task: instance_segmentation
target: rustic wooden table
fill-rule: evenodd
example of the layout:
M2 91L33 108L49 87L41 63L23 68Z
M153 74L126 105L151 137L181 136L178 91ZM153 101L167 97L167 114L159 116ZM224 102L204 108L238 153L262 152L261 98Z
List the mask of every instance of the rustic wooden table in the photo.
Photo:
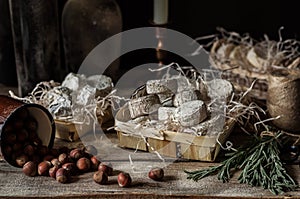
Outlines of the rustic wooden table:
M186 175L182 170L193 170L208 167L219 163L208 163L196 161L192 161L176 160L164 157L162 159L155 154L131 150L120 149L117 144L117 137L115 133L105 134L110 142L105 141L88 134L84 137L84 141L70 142L56 139L54 147L63 146L73 147L85 144L92 144L96 146L103 161L108 161L112 163L115 170L114 175L110 177L108 185L100 185L95 183L92 178L93 172L86 173L72 178L71 182L66 184L61 184L49 177L40 176L34 177L28 177L23 174L21 169L12 166L0 157L0 198L146 198L238 198L300 198L300 188L293 192L289 192L279 196L272 195L269 191L264 189L241 184L237 180L237 174L231 179L229 183L223 183L218 180L216 176L211 176L196 182L186 179ZM147 177L147 173L152 166L164 166L165 176L164 180L160 182L153 181ZM117 172L124 171L129 172L133 180L132 186L128 188L120 188L117 183ZM299 166L294 165L287 168L289 172L297 182L300 182L300 170ZM245 138L236 132L233 132L229 138L235 144Z
M16 168L10 165L2 159L0 161L0 198L49 198L53 197L62 198L300 198L300 191L291 192L278 196L273 195L267 190L238 183L236 175L229 183L223 183L218 180L216 176L211 176L196 182L186 179L186 175L182 170L193 170L207 167L218 163L207 163L196 161L176 160L164 157L165 163L157 155L144 152L120 149L116 143L117 141L116 134L110 132L107 136L111 142L107 144L103 144L102 140L96 139L87 143L87 141L68 142L58 139L55 140L55 147L62 146L67 146L71 148L83 144L94 144L97 148L103 161L108 161L112 163L115 170L114 176L110 177L108 185L100 185L95 183L92 178L93 172L86 173L72 178L71 182L66 184L61 184L49 177L38 176L36 177L28 177L23 174L21 168ZM152 166L164 166L165 176L164 180L160 182L153 181L147 177L147 173ZM133 180L132 186L128 188L119 188L117 182L117 172L124 171L129 172ZM289 166L288 170L297 181L300 182L299 172L300 170L298 166ZM229 139L237 139L235 133L232 133Z

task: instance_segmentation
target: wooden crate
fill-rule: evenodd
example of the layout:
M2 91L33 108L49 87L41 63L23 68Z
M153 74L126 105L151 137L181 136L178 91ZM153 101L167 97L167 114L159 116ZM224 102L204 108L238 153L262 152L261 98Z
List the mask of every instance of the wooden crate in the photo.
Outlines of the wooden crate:
M76 126L74 123L66 121L60 120L55 120L56 130L56 134L54 135L58 138L73 142L79 140L79 135L77 131Z
M234 126L235 122L232 120L227 120L224 125L223 131L219 132L218 136L196 136L192 134L174 132L172 131L166 131L158 130L154 128L143 128L145 127L136 128L136 125L131 122L128 122L128 118L126 115L126 107L118 112L115 119L115 128L117 131L119 142L120 147L135 149L145 151L152 152L156 151L162 155L169 157L205 161L211 162L215 160L220 150L220 146L217 142L217 138L221 144L224 144L227 138L231 132Z

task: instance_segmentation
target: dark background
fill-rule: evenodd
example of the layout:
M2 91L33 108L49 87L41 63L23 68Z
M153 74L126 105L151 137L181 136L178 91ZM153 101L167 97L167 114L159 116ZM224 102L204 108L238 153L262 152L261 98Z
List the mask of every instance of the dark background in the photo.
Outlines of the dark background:
M278 31L281 26L286 27L282 33L284 39L291 38L299 38L300 31L299 12L299 8L297 5L297 1L289 0L275 0L271 1L253 0L249 1L231 0L221 1L223 0L208 0L204 1L200 0L169 0L169 17L170 21L169 28L177 30L194 38L197 37L216 33L216 27L222 27L229 31L233 31L241 33L250 33L251 36L257 39L262 39L265 33L272 39L278 39ZM152 19L153 12L152 14L153 0L117 0L121 8L124 19L124 29L127 29L144 26L149 26L149 19Z
M261 41L266 33L270 39L279 40L278 30L282 26L285 28L282 32L283 39L287 39L291 38L299 40L300 32L300 24L298 14L299 7L297 5L295 0L281 0L265 1L253 0L249 1L231 0L224 1L220 0L200 1L202 0L169 0L169 23L167 27L181 32L188 35L193 38L214 34L218 33L216 27L222 27L229 31L234 31L241 34L248 33L254 38ZM8 4L8 0L0 0L0 82L9 85L17 85L17 81L14 63L14 58L9 17ZM147 26L151 26L150 22L153 17L153 0L116 0L120 7L123 19L123 30ZM59 0L60 13L66 0Z

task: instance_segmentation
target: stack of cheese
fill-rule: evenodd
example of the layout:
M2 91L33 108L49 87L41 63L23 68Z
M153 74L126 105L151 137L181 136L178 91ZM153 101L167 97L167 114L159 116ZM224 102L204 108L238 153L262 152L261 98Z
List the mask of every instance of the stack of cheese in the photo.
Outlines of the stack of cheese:
M157 121L157 127L163 128L173 126L179 126L179 129L189 129L194 128L199 129L203 128L202 124L212 123L216 119L211 117L217 115L211 113L214 111L221 113L212 108L213 106L224 110L220 105L225 104L233 91L232 83L222 79L215 79L205 82L204 81L205 89L200 89L200 85L198 81L191 81L183 76L176 76L169 79L148 80L144 86L143 86L136 91L128 103L129 114L132 120L137 121L149 120L153 121ZM218 106L214 106L214 105L218 104Z

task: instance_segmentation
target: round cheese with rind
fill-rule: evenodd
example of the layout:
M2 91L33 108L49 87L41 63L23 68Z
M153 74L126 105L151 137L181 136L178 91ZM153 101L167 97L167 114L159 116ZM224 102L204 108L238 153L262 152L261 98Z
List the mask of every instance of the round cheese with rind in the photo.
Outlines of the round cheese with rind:
M152 113L156 112L161 105L159 99L157 95L153 94L152 95L148 95L134 99L131 99L128 103L129 112L132 119L142 116L151 114Z
M208 97L211 99L218 99L222 98L226 99L230 97L231 96L233 92L233 88L232 84L228 81L223 79L214 79L208 82L207 81Z
M158 120L168 120L172 118L172 115L173 117L176 109L175 107L159 107L158 112Z
M173 104L176 108L177 107L186 102L200 99L200 91L198 90L184 90L180 92L179 92L174 95Z
M168 93L173 92L174 94L177 90L177 81L174 79L162 79L158 80L148 80L146 84L146 90L148 94L153 94Z
M186 127L189 126L193 126L203 121L207 118L208 114L206 106L204 102L200 100L192 100L194 101L189 101L182 104L178 107L176 108L175 113L175 117L181 125Z

